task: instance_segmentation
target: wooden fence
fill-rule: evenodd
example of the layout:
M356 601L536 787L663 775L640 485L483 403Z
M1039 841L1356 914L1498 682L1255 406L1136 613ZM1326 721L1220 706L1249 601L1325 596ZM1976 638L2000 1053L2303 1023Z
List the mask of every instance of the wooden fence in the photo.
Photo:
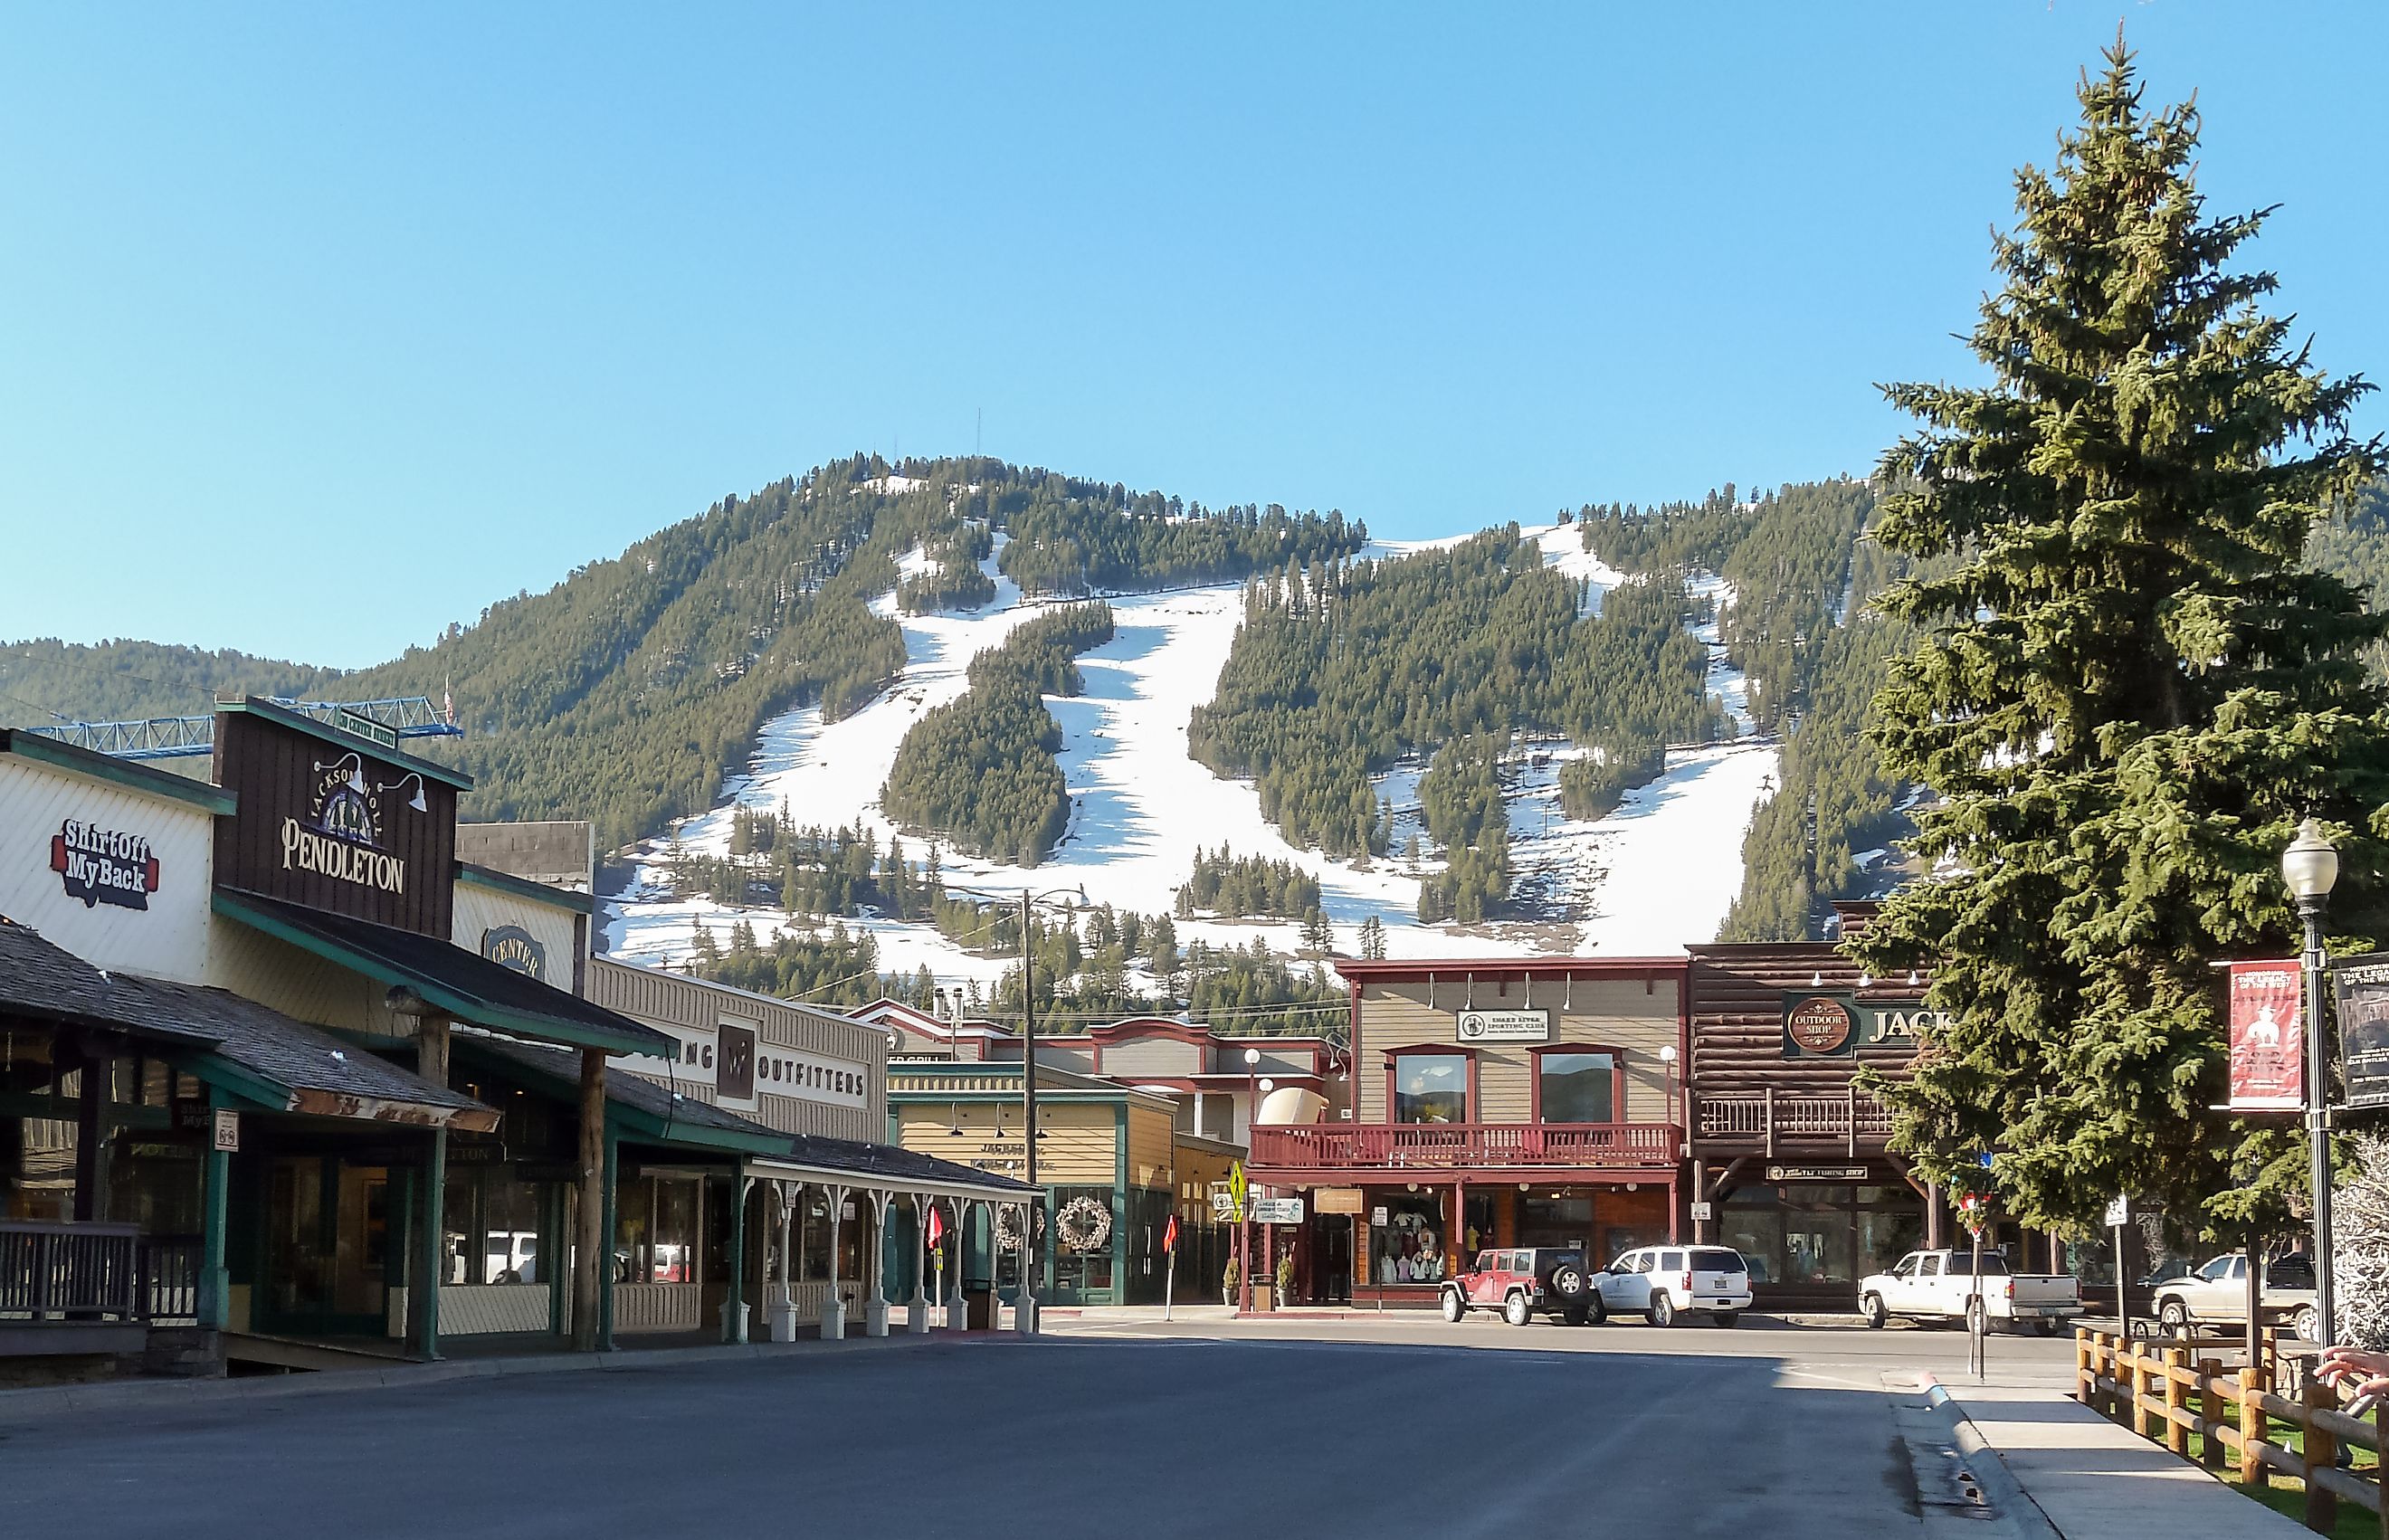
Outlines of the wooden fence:
M2383 1504L2379 1464L2364 1474L2339 1467L2342 1447L2371 1451L2378 1461L2389 1419L2389 1400L2376 1406L2370 1420L2344 1416L2331 1387L2298 1375L2295 1395L2281 1394L2298 1363L2280 1354L2269 1330L2257 1363L2226 1365L2219 1351L2241 1352L2240 1339L2197 1338L2142 1343L2083 1327L2076 1331L2077 1399L2186 1458L2193 1457L2192 1434L2200 1441L2194 1456L2208 1470L2224 1473L2229 1451L2237 1483L2252 1493L2267 1487L2274 1472L2299 1478L2306 1487L2304 1523L2316 1533L2332 1534L2343 1499L2377 1515L2383 1540L2389 1540L2389 1504ZM2277 1424L2299 1434L2299 1449L2290 1448Z

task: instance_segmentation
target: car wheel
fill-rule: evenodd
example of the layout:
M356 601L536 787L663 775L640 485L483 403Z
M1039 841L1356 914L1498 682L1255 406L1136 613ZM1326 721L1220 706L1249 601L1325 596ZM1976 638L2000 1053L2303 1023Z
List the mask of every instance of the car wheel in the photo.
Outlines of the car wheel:
M1603 1324L1609 1317L1605 1305L1597 1290L1589 1292L1585 1313L1585 1324Z
M2056 1319L2041 1318L2033 1322L2035 1333L2043 1338L2053 1337L2057 1334L2060 1323Z
M1443 1317L1449 1322L1458 1322L1467 1310L1458 1290L1448 1289L1442 1292L1440 1302Z
M2191 1320L2185 1304L2178 1298L2168 1298L2162 1303L2159 1309L2159 1322L2165 1334L2177 1337L2188 1337L2191 1333Z
M1550 1286L1552 1293L1565 1304L1575 1304L1587 1291L1587 1279L1582 1270L1572 1264L1562 1264L1552 1270Z
M2310 1343L2316 1342L2319 1329L2319 1317L2314 1306L2300 1307L2293 1317L2292 1324L2295 1335L2303 1341Z
M1670 1299L1664 1292L1654 1296L1647 1314L1650 1324L1658 1328L1667 1328L1673 1325L1677 1317L1677 1313Z
M1872 1330L1882 1330L1887 1322L1887 1311L1879 1294L1869 1293L1862 1296L1860 1303L1860 1313L1867 1327Z
M1503 1307L1503 1319L1512 1326L1524 1326L1529 1324L1531 1317L1531 1308L1527 1296L1522 1292L1513 1292L1506 1298Z
M1579 1303L1562 1310L1559 1318L1565 1324L1572 1327L1581 1327L1591 1324L1591 1317L1590 1308L1587 1305Z
M1712 1312L1712 1319L1715 1325L1724 1328L1731 1328L1736 1325L1740 1317L1740 1312L1732 1310Z

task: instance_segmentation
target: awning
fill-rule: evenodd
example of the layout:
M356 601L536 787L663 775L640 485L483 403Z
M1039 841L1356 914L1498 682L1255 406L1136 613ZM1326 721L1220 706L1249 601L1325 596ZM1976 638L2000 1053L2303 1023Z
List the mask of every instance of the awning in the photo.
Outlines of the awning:
M206 1046L219 1039L207 1029L156 1010L155 1001L128 990L121 977L96 967L41 936L34 929L0 918L0 1014L57 1025L102 1029L175 1045Z
M531 1039L621 1054L665 1057L678 1054L678 1043L667 1035L438 938L341 916L235 889L217 889L212 897L214 911L383 983L412 986L431 1007L463 1022Z
M174 1057L181 1068L264 1110L427 1128L444 1127L474 1132L495 1131L500 1112L406 1070L348 1040L226 991L119 974L120 987L149 1001L160 1017L170 1015L215 1035L206 1050Z
M782 1134L782 1151L749 1163L749 1172L760 1177L919 1192L935 1196L1017 1203L1037 1190L1021 1181L900 1147L817 1136Z
M629 1072L610 1069L605 1078L609 1118L622 1137L640 1143L683 1147L713 1152L760 1153L786 1150L788 1136ZM476 1035L458 1035L451 1045L461 1059L483 1058L540 1082L560 1101L572 1101L579 1096L579 1058L557 1050Z

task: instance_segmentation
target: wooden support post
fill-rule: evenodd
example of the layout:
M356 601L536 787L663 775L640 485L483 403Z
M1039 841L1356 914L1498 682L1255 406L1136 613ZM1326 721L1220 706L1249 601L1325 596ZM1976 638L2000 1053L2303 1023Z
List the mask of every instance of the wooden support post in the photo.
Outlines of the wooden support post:
M2305 1431L2302 1459L2306 1479L2305 1523L2309 1530L2327 1535L2336 1531L2337 1497L2313 1480L2315 1471L2335 1470L2338 1440L2332 1433L2309 1422ZM2337 1395L2331 1388L2309 1378L2301 1387L2300 1404L2309 1410L2337 1407Z
M2167 1448L2175 1455L2187 1457L2190 1452L2188 1429L2181 1420L2188 1409L2188 1387L2182 1376L2189 1367L2188 1349L2173 1345L2164 1350L2165 1400Z
M423 1362L439 1359L438 1301L444 1266L444 1205L446 1128L431 1129L429 1148L419 1193L420 1233L416 1236L417 1264L409 1300L415 1353Z
M573 1347L579 1351L595 1351L599 1343L600 1281L608 1264L610 1249L603 1228L607 1195L605 1160L605 1054L593 1047L581 1051L578 1116L577 1165L579 1178L573 1244L571 1330Z
M435 1013L426 1013L417 1018L418 1075L435 1084L445 1088L449 1081L451 1023L447 1017Z
M2389 1462L2389 1403L2376 1403L2374 1410L2374 1426L2376 1460ZM2381 1540L2389 1540L2389 1484L2382 1482L2383 1473L2389 1470L2389 1463L2378 1463L2375 1471L2376 1485L2384 1485L2383 1498L2376 1511L2377 1528Z
M73 1185L72 1217L76 1223L107 1221L107 1182L110 1101L112 1098L113 1061L87 1039L75 1047L75 1058L79 1064Z
M2254 1446L2268 1441L2268 1421L2261 1402L2264 1392L2264 1375L2260 1365L2252 1365L2242 1372L2240 1382L2239 1421L2242 1439L2240 1483L2251 1492L2264 1489L2268 1484L2268 1468Z
M2151 1437L2151 1415L2144 1399L2149 1393L2147 1372L2148 1357L2145 1350L2136 1343L2128 1348L2130 1373L2128 1382L2131 1388L2130 1404L2133 1430L2141 1438Z
M747 1179L743 1156L735 1158L729 1177L730 1217L726 1266L726 1291L722 1321L723 1343L741 1345L749 1339L744 1297L745 1269L745 1231Z
M599 1279L597 1312L597 1349L610 1353L615 1348L614 1327L614 1299L615 1271L612 1262L612 1249L618 1230L617 1204L619 1193L619 1141L613 1129L607 1126L603 1139L601 1228L603 1266Z
M2224 1467L2225 1445L2217 1429L2222 1417L2222 1405L2217 1387L2222 1367L2219 1360L2211 1357L2199 1360L2197 1367L2199 1381L2199 1415L2203 1423L2201 1462L2207 1470L2219 1472Z
M229 1279L226 1256L230 1154L216 1147L210 1137L203 1163L200 1265L197 1284L197 1324L204 1330L222 1330L227 1328L229 1316ZM212 1112L224 1094L211 1087L208 1104Z
M2096 1408L2100 1403L2095 1376L2092 1334L2077 1328L2076 1341L2076 1398L2087 1406Z

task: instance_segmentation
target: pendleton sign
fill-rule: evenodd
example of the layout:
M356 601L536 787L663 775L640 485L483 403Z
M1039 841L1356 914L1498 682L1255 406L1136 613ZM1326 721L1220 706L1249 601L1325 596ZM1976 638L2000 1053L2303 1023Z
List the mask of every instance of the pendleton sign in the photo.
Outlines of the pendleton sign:
M1913 1046L1920 1029L1941 1025L1947 1018L1940 1012L1929 1011L1918 1000L1859 1002L1852 993L1801 991L1782 995L1782 1056L1787 1059L1854 1055L1862 1046Z
M238 797L236 817L218 821L215 870L218 885L391 927L448 938L451 933L456 792L470 780L441 766L416 759L262 700L220 704L216 732L217 781Z

